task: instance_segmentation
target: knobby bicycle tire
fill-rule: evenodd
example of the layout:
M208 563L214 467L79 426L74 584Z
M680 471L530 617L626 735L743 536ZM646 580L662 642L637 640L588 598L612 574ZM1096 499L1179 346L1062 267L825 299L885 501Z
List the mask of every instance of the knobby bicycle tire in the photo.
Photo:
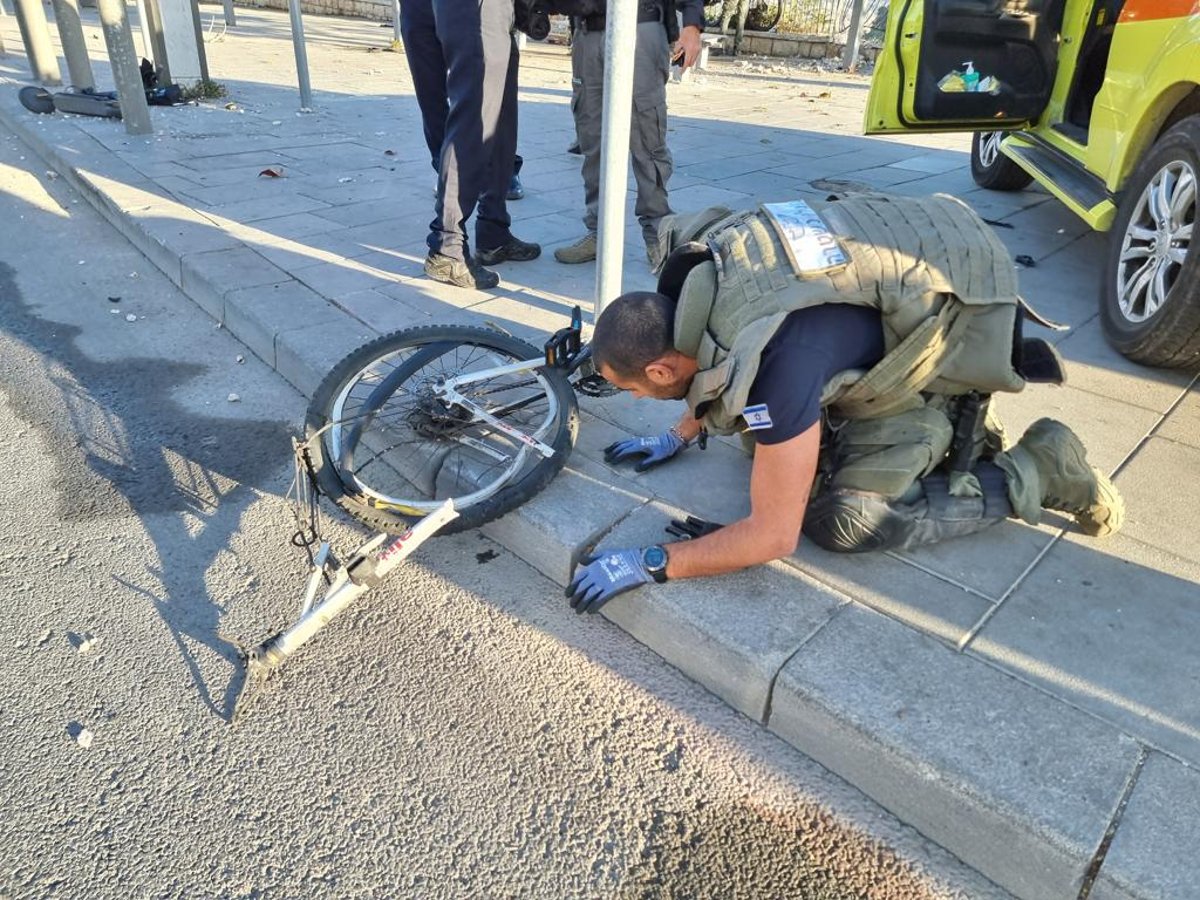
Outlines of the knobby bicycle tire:
M782 20L783 8L781 0L762 0L756 5L750 5L744 24L744 31L763 32L771 32ZM719 0L713 0L704 4L704 26L709 29L718 29L722 23L724 4ZM736 26L736 15L730 21L731 28ZM737 0L726 0L736 4Z
M479 434L466 434L465 419L454 419L454 410L429 395L429 366L466 347L506 358L502 362L541 358L542 352L525 342L493 330L467 326L422 326L382 336L353 351L330 371L314 394L306 415L309 463L321 491L352 517L370 527L399 534L445 496L431 496L422 509L406 502L390 503L364 481L357 465L376 419L383 422L366 454L399 482L416 473L436 487L449 455L457 451L464 455L487 439L504 441L504 433L476 424ZM514 412L534 406L540 391L545 393L547 412L539 438L554 451L550 457L517 448L512 471L501 471L478 500L456 504L460 516L444 529L444 534L475 528L509 512L541 492L562 468L573 447L578 428L578 407L573 390L564 372L544 367L513 377L512 383L491 379L467 390L511 397L514 390L528 389L519 401L507 404ZM394 468L382 455L402 445L421 446L429 455L427 464L437 470L427 477L424 462L411 471L407 458ZM359 386L363 397L355 407L348 399ZM413 434L412 440L400 440L400 434Z
M781 0L764 0L760 4L752 6L747 15L745 29L749 31L764 32L770 32L777 27L782 17L783 7Z

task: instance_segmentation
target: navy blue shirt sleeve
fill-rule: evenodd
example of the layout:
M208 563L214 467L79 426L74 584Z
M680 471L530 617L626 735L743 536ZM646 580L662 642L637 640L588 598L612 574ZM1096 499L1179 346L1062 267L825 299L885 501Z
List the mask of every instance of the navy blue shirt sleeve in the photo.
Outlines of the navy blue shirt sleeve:
M820 401L824 386L833 375L850 368L869 369L884 356L883 330L878 310L845 304L825 304L789 314L763 351L758 372L751 388L743 416L757 443L774 444L790 440L807 430L820 419Z

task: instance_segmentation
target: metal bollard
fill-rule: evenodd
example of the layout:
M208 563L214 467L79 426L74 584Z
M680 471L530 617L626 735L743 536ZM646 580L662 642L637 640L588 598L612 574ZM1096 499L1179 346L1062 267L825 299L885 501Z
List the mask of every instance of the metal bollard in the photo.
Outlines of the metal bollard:
M303 21L300 6L300 0L289 0L289 9L294 50L301 101L301 111L310 111L312 107L312 94L305 43Z
M843 67L846 72L854 73L857 69L862 33L862 21L864 10L864 0L854 0L850 24L843 56Z
M99 0L98 4L103 32L126 131L130 134L148 134L153 132L145 93L124 0Z
M95 88L88 52L77 6L75 0L52 0L55 18L69 73L71 85L77 90L86 90Z
M60 85L62 81L56 55L51 44L48 24L40 0L15 0L15 12L31 71L36 79L47 85Z

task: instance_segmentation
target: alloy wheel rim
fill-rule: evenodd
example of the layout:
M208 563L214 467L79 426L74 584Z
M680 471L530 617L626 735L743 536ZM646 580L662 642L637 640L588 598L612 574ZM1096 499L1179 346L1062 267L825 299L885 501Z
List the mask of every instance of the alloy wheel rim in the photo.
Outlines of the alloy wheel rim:
M989 168L996 162L1000 154L1000 145L1005 132L989 132L980 134L979 149L979 160L982 167Z
M1163 166L1148 183L1139 198L1125 231L1117 266L1117 296L1121 314L1129 323L1140 324L1152 318L1162 307L1178 279L1191 245L1197 209L1197 172L1187 160L1175 160Z

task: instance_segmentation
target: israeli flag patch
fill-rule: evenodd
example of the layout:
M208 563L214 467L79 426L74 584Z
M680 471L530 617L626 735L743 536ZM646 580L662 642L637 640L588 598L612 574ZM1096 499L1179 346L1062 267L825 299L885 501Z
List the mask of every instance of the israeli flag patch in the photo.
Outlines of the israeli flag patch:
M772 428L773 425L767 404L761 403L745 407L742 414L747 424L748 428L752 430L760 430Z

